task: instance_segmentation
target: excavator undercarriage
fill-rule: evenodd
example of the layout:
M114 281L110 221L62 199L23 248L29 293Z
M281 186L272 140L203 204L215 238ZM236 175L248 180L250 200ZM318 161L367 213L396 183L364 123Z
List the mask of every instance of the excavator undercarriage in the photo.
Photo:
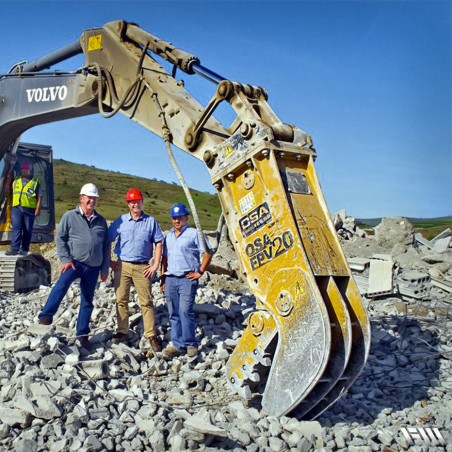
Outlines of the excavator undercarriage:
M205 163L220 200L232 243L240 260L242 276L256 297L256 309L248 318L248 323L227 365L226 376L231 389L248 399L260 393L264 412L277 417L292 412L305 419L314 419L346 392L365 365L370 347L370 328L367 314L334 229L314 168L316 153L309 135L296 127L282 122L267 103L267 93L260 87L232 82L201 65L198 58L144 31L135 24L116 21L84 32L79 41L34 62L15 65L14 70L0 78L0 95L10 107L0 107L0 150L4 152L23 130L42 123L84 115L98 113L107 118L118 112L135 121L164 139L168 150L173 145ZM189 75L197 74L217 86L205 108L185 89L183 80L176 80L177 69ZM62 72L47 75L40 71L78 53L85 53L85 67L72 73ZM228 127L213 115L220 104L230 105L236 117ZM169 72L156 60L157 56L173 67ZM36 97L48 96L49 103L36 102Z

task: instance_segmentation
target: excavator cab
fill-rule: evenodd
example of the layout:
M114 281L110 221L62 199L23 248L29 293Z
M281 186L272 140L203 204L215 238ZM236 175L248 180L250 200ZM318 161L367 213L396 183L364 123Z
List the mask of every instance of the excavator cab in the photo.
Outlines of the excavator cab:
M41 181L41 192L42 196L41 213L35 220L32 237L32 243L50 243L54 240L55 218L53 176L53 167L52 148L48 146L26 143L20 143L13 153L6 153L0 163L0 199L1 203L0 220L0 245L10 245L12 236L11 213L12 202L11 192L7 195L6 185L20 174L20 164L25 160L32 164L32 175ZM35 289L42 285L51 285L51 263L39 254L31 253L25 256L7 256L1 251L0 256L0 291L8 291L25 293Z

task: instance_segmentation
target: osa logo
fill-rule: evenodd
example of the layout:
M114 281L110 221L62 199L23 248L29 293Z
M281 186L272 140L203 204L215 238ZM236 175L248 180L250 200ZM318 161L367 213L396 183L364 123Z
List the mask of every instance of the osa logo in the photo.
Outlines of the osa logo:
M446 444L444 439L438 428L420 428L401 428L401 431L407 441L408 446L411 446L416 443L418 445L444 445Z

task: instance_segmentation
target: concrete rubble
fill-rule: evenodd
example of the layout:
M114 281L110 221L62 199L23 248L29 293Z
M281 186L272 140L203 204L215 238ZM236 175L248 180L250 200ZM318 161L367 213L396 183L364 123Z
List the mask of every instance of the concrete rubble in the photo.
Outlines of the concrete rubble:
M216 256L211 269L202 278L195 305L201 349L199 358L182 357L167 361L152 354L143 338L139 303L133 291L130 340L128 344L112 345L110 339L115 327L114 292L110 281L100 284L96 293L90 351L75 346L75 324L79 300L79 287L75 283L63 302L52 326L37 325L37 315L51 290L47 286L27 295L0 293L0 450L9 451L175 451L195 450L298 451L402 451L411 447L400 428L436 427L444 438L445 446L433 441L412 446L410 450L452 450L452 342L451 295L447 288L452 285L452 248L442 245L436 249L418 241L404 219L386 219L373 235L355 229L343 211L336 219L345 232L339 235L370 316L372 327L372 344L369 359L361 375L347 393L327 411L315 420L299 420L289 415L278 418L263 415L257 399L246 401L230 392L225 381L225 364L243 330L246 318L254 310L254 297L237 277L239 265L224 237L220 241L221 253ZM168 314L157 280L153 285L159 336L165 343L170 339ZM437 237L436 243L451 236L450 231Z

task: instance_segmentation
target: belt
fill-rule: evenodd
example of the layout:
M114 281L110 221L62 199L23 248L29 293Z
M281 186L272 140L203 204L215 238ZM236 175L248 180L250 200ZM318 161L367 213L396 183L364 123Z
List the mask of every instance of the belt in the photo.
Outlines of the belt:
M120 260L123 262L135 265L148 265L148 261L130 261Z
M179 278L185 278L188 273L189 273L191 272L187 272L185 273L183 274L185 275L180 275L180 276L169 274L171 275L164 275L168 277Z

